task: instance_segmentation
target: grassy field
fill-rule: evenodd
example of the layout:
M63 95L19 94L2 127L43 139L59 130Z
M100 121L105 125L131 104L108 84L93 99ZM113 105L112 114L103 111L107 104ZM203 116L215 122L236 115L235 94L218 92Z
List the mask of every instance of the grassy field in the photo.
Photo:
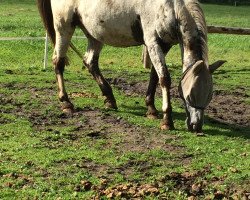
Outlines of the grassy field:
M82 62L73 52L69 52L71 63L65 73L67 90L77 110L73 116L66 116L61 113L57 97L57 89L54 72L51 66L45 70L42 70L44 41L0 41L0 199L94 199L120 198L157 199L220 199L227 198L242 199L249 195L250 175L249 141L250 135L249 119L245 112L240 116L241 110L237 110L237 106L245 109L249 108L250 82L250 44L248 36L220 35L209 35L210 62L225 58L228 62L214 74L215 100L209 109L205 121L205 137L198 137L186 131L184 110L178 97L173 99L174 118L176 130L169 132L159 130L160 119L155 121L145 118L144 94L149 75L148 70L142 68L140 59L141 47L123 49L106 46L101 55L100 65L104 75L112 84L119 108L118 111L104 109L102 96L98 87L86 70L82 70ZM11 0L0 0L0 37L43 36L44 32L34 2L30 0L15 1ZM239 7L203 5L208 24L218 25L250 27L250 7ZM166 60L172 73L174 87L178 84L181 73L181 64L179 48L174 46ZM74 39L76 46L84 52L86 48L86 40ZM238 119L225 121L231 112L245 120L242 125ZM214 115L210 111L216 105L224 109L217 109L224 116ZM160 95L156 102L159 110L161 106ZM232 99L238 100L231 104Z

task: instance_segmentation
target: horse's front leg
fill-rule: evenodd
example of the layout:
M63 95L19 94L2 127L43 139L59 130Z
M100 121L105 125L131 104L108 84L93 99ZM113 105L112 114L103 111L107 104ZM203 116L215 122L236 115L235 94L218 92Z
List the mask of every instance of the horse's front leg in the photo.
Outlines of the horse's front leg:
M149 83L146 95L146 105L148 110L146 114L147 117L151 119L156 119L158 116L158 112L155 106L155 94L157 86L159 79L154 67L151 67L151 70Z
M149 54L154 67L157 73L159 80L162 92L162 99L163 97L162 105L163 117L161 125L161 129L166 130L170 130L174 129L174 124L172 118L172 110L170 98L170 92L171 80L169 72L166 66L165 60L165 56L161 48L156 41L147 44Z

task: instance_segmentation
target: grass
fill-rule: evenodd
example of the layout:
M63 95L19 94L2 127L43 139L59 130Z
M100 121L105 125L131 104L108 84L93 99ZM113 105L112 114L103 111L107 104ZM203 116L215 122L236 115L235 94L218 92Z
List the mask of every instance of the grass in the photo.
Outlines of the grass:
M163 132L158 129L160 120L149 120L144 117L145 111L143 95L126 96L123 91L113 87L119 108L118 111L107 110L103 108L103 101L99 89L87 71L81 69L81 62L72 51L68 53L72 63L65 72L67 90L70 95L74 93L83 93L85 97L72 97L74 104L81 111L73 117L66 117L60 113L56 92L55 76L51 66L47 70L42 70L44 41L0 41L0 124L0 199L26 199L30 198L45 199L90 199L99 192L93 188L89 190L82 185L82 181L89 181L97 187L101 186L104 178L108 181L106 188L116 187L116 185L130 183L142 185L146 183L161 184L159 197L153 195L144 198L152 199L165 197L169 199L185 199L190 195L190 187L194 184L202 184L203 194L197 195L202 199L206 197L216 198L216 191L220 191L226 194L228 190L249 190L250 161L249 156L249 127L242 128L213 122L207 116L205 128L206 137L198 137L186 131L184 111L178 100L174 100L173 106L176 130L169 132ZM239 88L244 88L246 93L245 101L249 104L249 58L250 48L248 36L209 35L210 62L225 58L228 62L214 74L215 90L223 90L231 93ZM0 37L21 36L42 36L44 32L33 1L1 1L0 13ZM130 82L148 80L148 71L143 69L140 61L141 47L121 49L106 46L101 54L100 63L105 77L112 78L122 77ZM239 7L203 5L204 10L209 24L250 27L249 7ZM178 82L181 72L181 66L180 53L178 47L174 47L167 58L168 63L171 70L174 84ZM80 49L86 50L86 41L75 38L74 42ZM110 120L121 126L129 123L130 128L118 129ZM92 123L89 119L99 119L98 123L87 127ZM161 108L161 99L157 98L157 107ZM131 134L123 130L131 130ZM50 56L53 51L50 47ZM172 173L177 173L176 178ZM182 183L176 184L181 179ZM90 110L94 112L93 117ZM181 176L179 180L177 175Z
M205 15L207 23L207 24L212 25L224 26L235 27L249 28L250 24L249 20L250 18L249 14L250 8L249 6L241 6L237 7L233 6L224 6L208 4L206 4L201 6L204 10Z

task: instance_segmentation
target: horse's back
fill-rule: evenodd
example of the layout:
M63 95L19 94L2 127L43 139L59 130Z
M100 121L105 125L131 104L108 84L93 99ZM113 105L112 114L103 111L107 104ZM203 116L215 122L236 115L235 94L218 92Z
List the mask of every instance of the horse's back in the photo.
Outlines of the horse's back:
M172 1L166 0L122 0L124 1L116 0L51 0L54 4L55 9L54 10L62 15L69 15L69 17L77 14L87 34L90 35L97 40L108 45L124 47L138 45L144 43L144 35L146 31L156 32L157 27L161 26L162 22L156 22L159 21L159 11L167 3ZM173 8L169 7L170 11ZM166 20L162 18L161 20Z
M106 44L114 46L128 46L139 45L143 43L143 36L140 18L140 10L139 6L140 4L140 0L123 1L115 0L98 0L94 1L90 0L86 0L80 2L78 9L82 19L83 24L88 32L92 36L96 39Z

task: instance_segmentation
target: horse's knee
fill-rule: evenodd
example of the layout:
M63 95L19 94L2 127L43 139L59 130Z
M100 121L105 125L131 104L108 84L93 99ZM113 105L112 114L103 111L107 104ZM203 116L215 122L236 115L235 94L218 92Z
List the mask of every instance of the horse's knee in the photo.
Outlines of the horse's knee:
M170 74L168 70L166 70L165 76L160 77L159 80L161 87L167 87L165 88L170 89L171 85L171 78Z
M83 63L88 69L91 74L95 72L95 71L98 67L98 65L99 55L96 55L92 52L86 52L85 57L84 55Z
M54 69L56 74L63 74L65 67L66 63L66 59L64 58L60 58L54 57L56 58L53 58Z

